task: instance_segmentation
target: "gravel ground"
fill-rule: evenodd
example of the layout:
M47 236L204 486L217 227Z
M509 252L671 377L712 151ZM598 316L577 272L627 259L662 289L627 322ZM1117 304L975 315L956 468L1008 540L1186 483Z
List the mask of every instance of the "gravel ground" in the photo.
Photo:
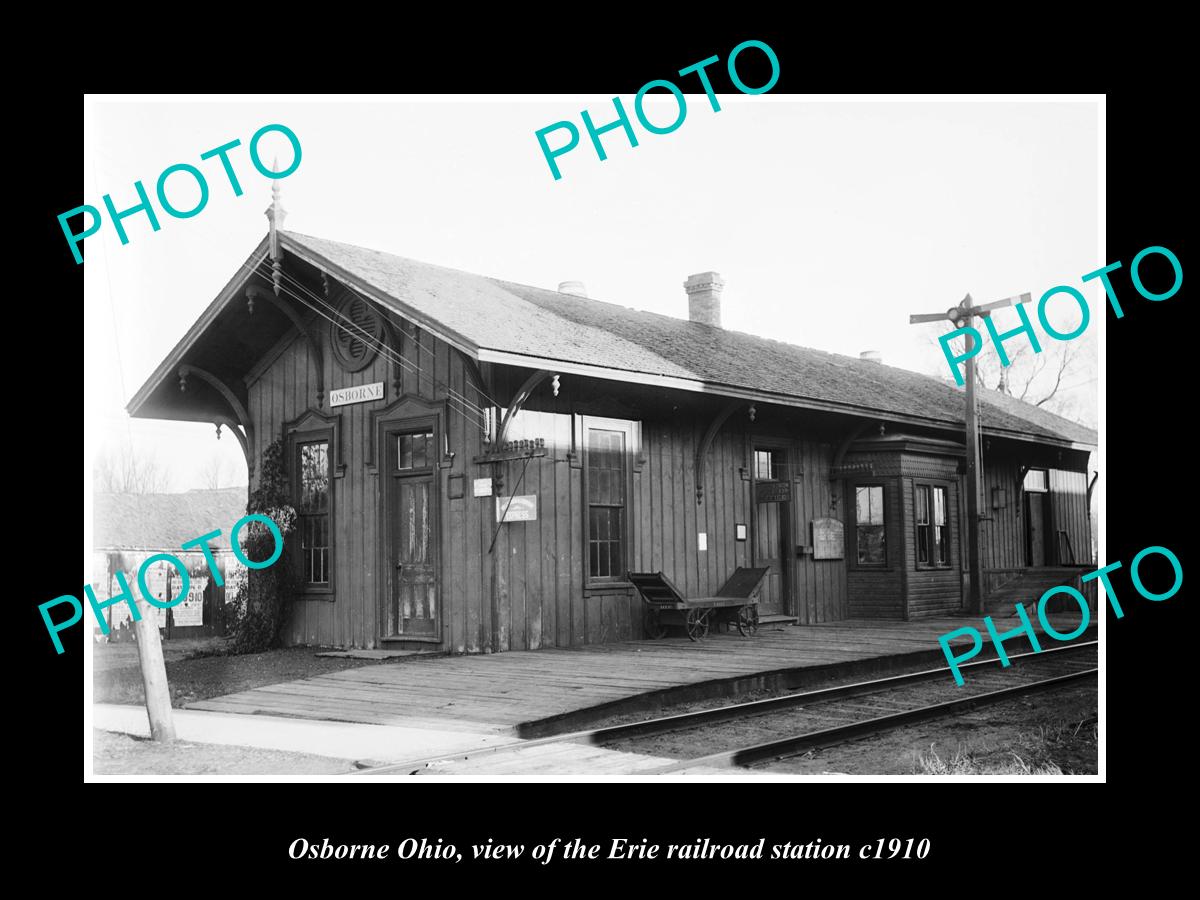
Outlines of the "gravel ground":
M189 742L185 741L157 742L124 734L93 729L94 772L98 775L206 774L241 775L313 775L346 773L355 770L352 761L306 754L250 747Z
M228 656L205 656L188 658L190 654L211 649L210 645L192 642L176 647L176 642L164 642L164 655L173 706L180 707L190 702L272 684L370 665L393 664L389 661L316 657L319 648L288 648L259 653ZM144 697L135 644L98 644L94 649L94 702L143 704Z
M1097 694L1094 680L1075 686L1032 695L810 753L768 765L774 771L814 774L831 771L855 774L1028 774L1047 773L1095 774L1097 765ZM1095 665L1094 647L1085 657L1066 660L1036 657L1003 670L997 667L968 675L967 685L958 689L950 679L924 682L888 692L793 708L667 734L632 738L607 744L610 749L681 759L740 748L919 706L1004 688ZM661 710L662 715L692 711L720 704L709 701ZM624 722L647 716L621 716Z

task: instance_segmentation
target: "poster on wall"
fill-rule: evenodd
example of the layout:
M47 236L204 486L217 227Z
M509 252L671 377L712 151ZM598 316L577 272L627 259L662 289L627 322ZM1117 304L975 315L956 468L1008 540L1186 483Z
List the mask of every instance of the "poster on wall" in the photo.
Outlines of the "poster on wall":
M204 593L208 584L208 576L191 575L189 589L185 599L172 608L174 626L203 626ZM181 586L181 580L174 578L172 587L176 590Z
M820 518L812 521L812 531L813 559L842 559L844 555L844 527L841 521L831 518Z

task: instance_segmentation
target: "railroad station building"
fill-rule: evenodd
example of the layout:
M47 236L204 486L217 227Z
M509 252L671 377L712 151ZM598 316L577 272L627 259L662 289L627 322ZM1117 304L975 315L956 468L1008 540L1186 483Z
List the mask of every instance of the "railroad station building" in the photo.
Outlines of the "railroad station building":
M298 521L289 554L302 586L291 604L283 638L298 645L488 652L635 639L643 635L642 602L626 573L662 572L687 596L710 596L738 566L768 566L759 613L805 624L864 617L905 620L965 611L964 393L947 383L865 358L845 357L721 328L721 278L713 271L688 276L679 297L685 320L588 298L577 282L550 289L516 284L276 228L272 229L128 404L132 416L217 424L242 443L253 489L266 447L281 441ZM983 453L982 552L987 592L1027 573L1044 573L1056 584L1063 569L1093 567L1088 460L1098 441L1095 431L998 392L980 394Z

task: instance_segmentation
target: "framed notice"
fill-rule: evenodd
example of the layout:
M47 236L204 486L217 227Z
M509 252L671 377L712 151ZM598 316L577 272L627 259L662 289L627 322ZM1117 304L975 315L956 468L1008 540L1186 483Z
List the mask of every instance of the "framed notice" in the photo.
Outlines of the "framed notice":
M841 521L830 518L821 518L812 521L812 542L814 559L840 559L844 557L844 526Z

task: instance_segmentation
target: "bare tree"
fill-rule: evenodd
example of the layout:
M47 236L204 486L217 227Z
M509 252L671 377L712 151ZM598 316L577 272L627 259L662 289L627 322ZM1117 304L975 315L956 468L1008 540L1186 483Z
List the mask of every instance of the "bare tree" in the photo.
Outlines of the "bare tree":
M981 361L977 370L980 374L982 387L1000 391L1037 406L1043 406L1053 400L1063 386L1064 376L1074 372L1081 354L1080 343L1066 343L1057 347L1044 349L1041 354L1032 354L1030 345L1024 344L1014 353L1010 355L1010 366L1002 367L998 355L990 355Z
M114 452L106 449L97 457L94 469L94 487L97 492L108 493L128 493L143 494L168 492L170 488L170 473L155 456L138 453L126 445Z
M1055 413L1080 419L1079 398L1065 396L1066 390L1092 381L1088 376L1095 374L1095 352L1089 336L1063 342L1043 338L1040 353L1035 353L1029 341L1009 340L1005 345L1010 365L1004 366L990 338L975 359L980 388L984 390L995 390ZM936 326L930 333L929 341L938 348L938 357L942 357L939 337L946 332L947 326ZM958 337L950 342L951 353L957 357L965 354L965 337Z
M205 488L214 490L230 483L233 475L232 468L226 459L217 454L213 454L205 465L199 470L199 475Z

